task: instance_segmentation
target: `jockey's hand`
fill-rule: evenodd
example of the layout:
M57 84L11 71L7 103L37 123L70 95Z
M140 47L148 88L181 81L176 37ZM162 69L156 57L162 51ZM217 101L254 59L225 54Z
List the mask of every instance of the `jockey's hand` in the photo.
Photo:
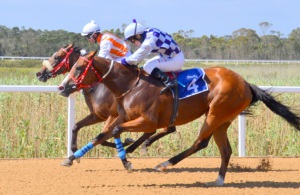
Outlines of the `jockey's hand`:
M121 61L121 65L122 64L125 66L131 65L127 63L124 57Z

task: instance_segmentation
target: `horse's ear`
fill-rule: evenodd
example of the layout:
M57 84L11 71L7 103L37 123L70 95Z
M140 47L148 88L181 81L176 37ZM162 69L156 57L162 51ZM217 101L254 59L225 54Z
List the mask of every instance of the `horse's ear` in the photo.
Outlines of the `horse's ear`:
M73 42L71 45L70 43L67 47L67 49L72 48L74 44Z
M95 52L94 55L100 50L98 49L93 52Z

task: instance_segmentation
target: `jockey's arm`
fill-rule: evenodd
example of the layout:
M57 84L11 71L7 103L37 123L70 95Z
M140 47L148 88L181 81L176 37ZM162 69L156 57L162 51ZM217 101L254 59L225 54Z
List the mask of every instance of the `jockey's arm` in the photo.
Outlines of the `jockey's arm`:
M113 45L112 44L109 40L103 40L102 42L101 40L100 49L98 55L100 57L111 59L112 59L110 52L111 49Z
M130 56L126 58L126 61L128 64L135 65L139 63L144 59L145 59L146 56L150 54L151 50L152 50L150 44L145 43L145 44L143 43L139 49Z

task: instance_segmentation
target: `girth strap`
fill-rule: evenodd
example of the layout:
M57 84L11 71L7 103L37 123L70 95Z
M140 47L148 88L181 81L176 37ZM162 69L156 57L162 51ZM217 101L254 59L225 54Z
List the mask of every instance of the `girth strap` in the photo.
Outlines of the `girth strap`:
M175 84L176 84L174 88L173 86L173 91L171 88L173 99L173 105L172 114L170 119L169 126L167 127L172 127L176 119L178 110L179 93L178 86L178 81L176 76L174 72L172 72L172 74L174 78Z

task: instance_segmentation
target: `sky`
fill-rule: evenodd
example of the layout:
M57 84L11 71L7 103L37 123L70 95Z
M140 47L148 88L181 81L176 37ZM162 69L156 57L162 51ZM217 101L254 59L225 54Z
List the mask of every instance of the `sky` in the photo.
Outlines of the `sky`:
M264 21L272 24L267 30L266 34L271 31L279 31L283 37L287 37L293 30L300 27L300 0L167 0L105 0L18 0L0 0L1 9L0 14L0 25L10 28L16 27L28 29L31 28L35 30L64 30L70 32L81 33L83 26L92 20L96 21L102 30L107 30L121 28L125 24L129 24L134 19L148 27L154 27L171 34L180 30L187 31L193 30L195 32L191 36L195 37L208 36L213 35L219 37L230 35L235 31L243 28L255 30L260 37L264 33L259 24Z

